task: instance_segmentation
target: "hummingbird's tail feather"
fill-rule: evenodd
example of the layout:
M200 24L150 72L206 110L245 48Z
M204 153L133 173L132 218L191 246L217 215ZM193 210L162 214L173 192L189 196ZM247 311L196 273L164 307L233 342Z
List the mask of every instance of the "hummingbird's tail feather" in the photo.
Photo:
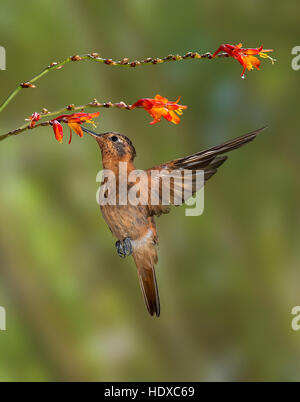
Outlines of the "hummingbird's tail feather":
M157 282L155 273L154 264L153 258L151 258L151 254L152 254L150 249L150 255L148 255L146 247L141 254L140 250L133 253L133 257L137 267L140 284L141 288L144 298L146 306L151 316L155 315L155 313L158 318L160 314L160 303Z
M138 269L138 273L141 289L144 297L145 303L150 314L151 315L157 314L156 315L158 318L160 314L160 303L157 282L154 267L151 267L151 269L145 268Z

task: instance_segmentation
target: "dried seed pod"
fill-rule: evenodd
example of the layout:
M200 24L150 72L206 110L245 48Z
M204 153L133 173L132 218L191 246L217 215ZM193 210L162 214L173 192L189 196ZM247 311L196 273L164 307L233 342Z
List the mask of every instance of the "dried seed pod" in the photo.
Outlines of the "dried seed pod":
M22 83L19 85L23 88L36 88L36 85L33 84L29 82L25 82L27 83Z
M99 101L95 98L89 103L90 106L97 107L98 106L99 107L101 105Z
M128 64L129 60L129 58L123 58L120 62L120 64L124 65L127 64Z
M78 55L73 55L75 56L71 56L70 59L70 60L75 61L79 61L83 59Z

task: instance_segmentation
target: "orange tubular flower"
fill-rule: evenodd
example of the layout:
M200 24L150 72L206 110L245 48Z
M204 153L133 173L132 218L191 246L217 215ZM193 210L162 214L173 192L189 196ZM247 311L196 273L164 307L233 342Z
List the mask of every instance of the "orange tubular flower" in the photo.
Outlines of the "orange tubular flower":
M93 113L89 113L91 114L80 112L82 113L76 113L68 115L61 115L50 121L51 126L52 125L57 141L62 142L63 136L63 128L60 122L67 123L70 129L70 135L69 144L71 143L72 137L72 130L81 137L83 136L83 132L81 126L82 123L90 123L95 125L92 119L99 116L100 112Z
M227 53L229 55L239 61L239 63L243 66L243 70L240 78L245 78L245 69L251 70L255 67L258 71L260 66L261 62L258 58L253 55L257 55L263 58L269 58L273 65L276 60L269 56L267 53L273 51L273 49L263 49L263 45L258 48L242 48L242 43L237 44L239 45L222 44L212 56L215 57L218 53L223 52Z
M154 120L149 124L154 124L160 121L162 117L171 122L177 125L180 121L179 115L182 115L183 111L187 106L177 104L179 103L180 97L174 102L168 101L168 99L163 97L159 95L155 95L154 99L148 98L144 98L140 99L135 103L131 106L131 110L137 107L142 107L152 116Z
M63 130L62 126L58 120L52 120L51 123L52 124L55 135L57 141L62 142L63 136Z

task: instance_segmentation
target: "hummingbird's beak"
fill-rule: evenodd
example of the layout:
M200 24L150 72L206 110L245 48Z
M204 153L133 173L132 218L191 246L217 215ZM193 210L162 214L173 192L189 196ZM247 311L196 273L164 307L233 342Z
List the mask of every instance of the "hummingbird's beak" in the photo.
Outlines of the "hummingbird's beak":
M91 135L92 137L97 138L101 137L103 134L98 134L82 126L82 130L87 133Z

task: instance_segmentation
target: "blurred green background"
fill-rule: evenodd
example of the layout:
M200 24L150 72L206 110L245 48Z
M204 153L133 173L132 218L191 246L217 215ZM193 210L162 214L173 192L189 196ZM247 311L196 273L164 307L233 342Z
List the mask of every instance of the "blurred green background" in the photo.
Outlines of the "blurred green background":
M159 262L157 269L162 309L160 319L151 318L145 309L132 259L120 260L114 248L115 241L101 216L95 198L97 187L96 174L101 167L99 150L92 138L74 138L71 146L56 143L51 128L40 128L0 142L0 303L7 311L7 332L0 331L0 380L99 380L104 381L183 380L300 380L300 333L291 329L291 308L300 304L299 133L299 73L291 69L291 48L299 44L299 1L278 2L270 1L148 1L136 0L84 1L1 1L0 37L7 54L7 70L0 72L1 102L18 83L29 79L52 61L61 60L70 55L98 51L103 57L140 59L190 51L213 51L222 43L243 43L245 47L275 48L276 66L263 59L261 72L247 72L245 81L240 79L242 67L232 59L189 61L130 69L107 66L91 62L73 63L38 80L36 90L23 90L1 115L1 134L18 127L28 115L45 107L52 111L70 103L83 104L95 97L100 101L124 101L130 104L142 97L151 97L158 93L174 101L181 94L181 102L189 107L178 126L165 122L150 127L150 117L143 111L102 110L98 125L98 131L114 130L126 134L134 141L138 155L135 163L142 168L198 151L265 125L270 127L256 141L235 152L206 187L204 216L186 217L183 208L177 208L157 221L160 239Z

